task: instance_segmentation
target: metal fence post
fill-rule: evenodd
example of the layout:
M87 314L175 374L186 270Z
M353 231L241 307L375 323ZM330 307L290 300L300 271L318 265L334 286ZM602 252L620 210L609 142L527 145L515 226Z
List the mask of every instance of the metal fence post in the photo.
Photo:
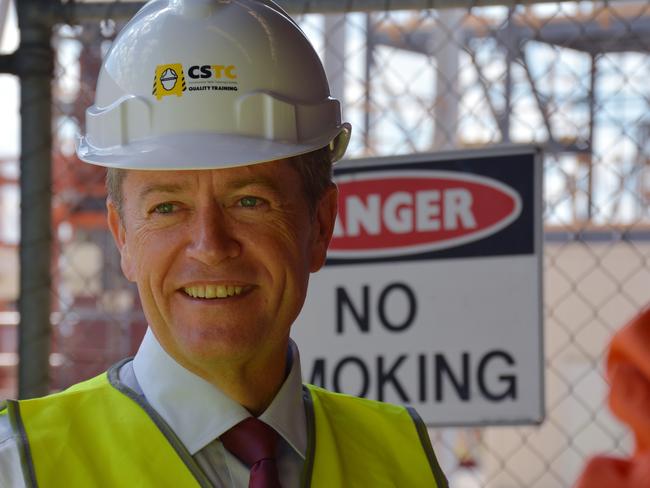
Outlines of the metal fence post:
M48 10L48 2L41 0L22 0L16 3L21 37L20 45L15 60L17 73L20 77L21 89L21 142L20 181L21 197L20 284L19 310L20 314L19 337L19 398L28 398L48 394L50 338L51 280L50 268L52 235L51 224L51 195L52 103L51 82L53 74L54 55L51 46L51 25L43 13Z

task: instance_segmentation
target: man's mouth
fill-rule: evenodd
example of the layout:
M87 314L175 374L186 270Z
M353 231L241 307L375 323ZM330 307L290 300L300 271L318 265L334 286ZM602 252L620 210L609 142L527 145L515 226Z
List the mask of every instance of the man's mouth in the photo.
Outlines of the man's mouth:
M227 298L240 295L246 290L246 287L235 285L193 285L182 289L185 294L193 298L211 299L220 298Z

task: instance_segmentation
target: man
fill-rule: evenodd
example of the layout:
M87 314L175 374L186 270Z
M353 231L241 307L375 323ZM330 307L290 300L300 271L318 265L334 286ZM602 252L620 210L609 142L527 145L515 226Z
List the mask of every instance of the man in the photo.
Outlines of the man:
M137 287L149 328L135 359L121 362L102 375L48 397L9 403L3 417L0 464L6 486L75 487L101 486L338 487L371 486L446 487L421 421L413 410L336 394L308 385L302 387L298 351L288 333L305 300L309 275L323 266L336 215L337 190L331 180L331 163L343 156L351 128L340 120L339 103L331 98L319 58L295 23L276 4L251 0L154 0L143 7L116 39L99 76L95 105L87 110L86 131L77 151L83 161L108 167L108 224L121 254L122 271Z

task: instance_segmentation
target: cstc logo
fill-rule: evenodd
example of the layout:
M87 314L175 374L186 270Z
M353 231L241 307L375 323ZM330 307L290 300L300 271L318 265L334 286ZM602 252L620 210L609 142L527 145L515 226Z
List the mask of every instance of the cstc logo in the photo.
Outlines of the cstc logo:
M521 213L522 203L520 195L512 188L492 178L465 173L446 171L415 171L404 170L371 172L342 176L336 179L339 190L339 205L338 216L328 254L332 258L356 258L389 257L447 249L484 238L497 232L512 223Z
M152 93L159 101L164 97L174 95L180 98L187 89L183 65L179 63L158 65L155 72ZM189 88L189 91L210 89L215 90L232 90L236 92L237 88L229 85L223 88L219 85L209 86L205 86L208 82L202 81L212 78L219 80L226 78L229 80L237 80L236 65L194 65L187 70L187 74L193 85L202 85L198 87L194 86ZM234 82L225 80L221 83L232 83Z

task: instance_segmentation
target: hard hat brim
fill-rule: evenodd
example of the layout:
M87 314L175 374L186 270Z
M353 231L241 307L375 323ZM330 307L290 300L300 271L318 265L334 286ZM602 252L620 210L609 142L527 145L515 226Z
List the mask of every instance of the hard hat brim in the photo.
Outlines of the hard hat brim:
M152 137L109 148L98 148L92 145L87 137L79 137L77 141L77 155L85 162L109 168L148 170L185 170L218 169L250 165L284 159L313 151L329 145L336 141L332 155L334 160L339 159L344 153L350 134L350 125L345 123L332 132L302 143L287 143L247 136L207 133L186 133Z

